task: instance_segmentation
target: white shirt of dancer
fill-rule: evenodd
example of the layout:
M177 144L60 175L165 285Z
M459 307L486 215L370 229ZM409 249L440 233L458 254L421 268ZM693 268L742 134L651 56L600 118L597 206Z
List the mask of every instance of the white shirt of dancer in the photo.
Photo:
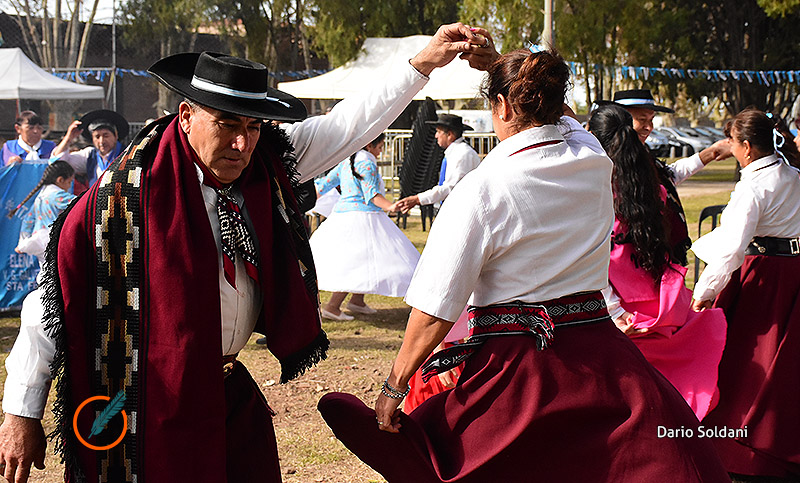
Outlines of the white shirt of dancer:
M466 175L450 194L432 228L406 297L406 303L425 313L451 322L457 319L468 300L470 305L481 306L515 301L540 302L583 291L601 290L607 285L611 234L614 218L610 180L612 164L597 140L572 118L564 117L559 124L531 128L508 138L493 149L475 170ZM547 141L563 141L556 144L527 148Z
M445 177L442 185L438 185L417 195L421 205L428 205L443 201L449 194L458 182L468 173L477 167L480 162L480 158L476 151L469 145L463 137L459 137L445 149L444 156L446 160Z
M281 126L290 137L298 160L297 168L303 181L310 179L366 145L394 121L428 80L409 64L404 64L387 73L386 84L358 96L341 101L326 116L317 116L295 124ZM26 298L22 308L20 333L5 363L8 374L3 395L3 409L6 413L38 419L42 418L51 381L49 368L54 352L54 343L43 329L41 304L37 290ZM201 184L201 189L217 246L220 286L222 344L222 355L235 354L243 348L251 336L262 302L254 282L248 277L239 256L236 260L237 291L225 281L221 258L221 244L216 208L216 194L214 190Z
M774 154L754 161L741 169L741 179L735 186L728 204L721 215L719 226L710 233L697 240L691 247L696 256L708 264L701 275L694 289L694 299L700 301L714 300L730 280L733 272L743 264L746 249L753 237L760 236L791 238L800 236L800 174Z

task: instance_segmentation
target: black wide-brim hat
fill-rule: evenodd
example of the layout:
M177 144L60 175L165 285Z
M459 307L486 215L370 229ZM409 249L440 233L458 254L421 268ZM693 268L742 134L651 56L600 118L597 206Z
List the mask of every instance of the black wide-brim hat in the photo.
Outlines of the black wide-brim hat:
M268 86L268 70L263 64L224 54L212 52L176 54L162 59L153 64L148 70L156 79L170 89L199 104L228 113L259 119L292 122L307 118L307 111L302 102L293 96Z
M129 124L126 119L115 111L107 110L95 110L86 114L80 119L82 131L81 136L88 141L92 141L92 132L100 128L114 127L119 141L122 141L129 135Z
M439 114L436 121L425 121L426 124L430 124L438 126L442 126L447 128L453 131L462 131L473 130L473 128L468 125L464 124L461 117L456 115L450 114Z
M674 113L674 110L663 106L656 105L650 89L632 89L614 92L613 101L603 100L594 101L598 105L616 104L622 107L639 108L644 108L659 112L670 113Z

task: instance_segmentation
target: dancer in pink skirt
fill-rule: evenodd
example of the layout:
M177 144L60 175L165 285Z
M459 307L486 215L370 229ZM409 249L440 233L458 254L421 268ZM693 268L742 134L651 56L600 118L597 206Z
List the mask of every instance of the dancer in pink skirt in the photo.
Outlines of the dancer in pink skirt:
M718 366L725 343L726 324L723 312L717 309L701 312L691 311L691 292L685 285L686 268L680 265L669 241L672 228L665 210L667 191L659 182L657 171L649 153L634 130L632 116L625 108L611 104L602 106L593 113L587 127L598 139L614 163L612 178L615 213L609 274L610 286L603 291L610 314L619 328L629 336L646 357L678 390L701 421L716 402ZM723 142L714 157L730 157L730 151Z

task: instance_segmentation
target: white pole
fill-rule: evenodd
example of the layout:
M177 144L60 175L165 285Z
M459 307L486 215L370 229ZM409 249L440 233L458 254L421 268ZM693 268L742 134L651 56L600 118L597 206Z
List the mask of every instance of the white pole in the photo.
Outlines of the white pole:
M112 70L110 78L112 93L112 110L117 112L117 80L116 71L117 67L116 56L116 0L112 0Z
M551 48L555 47L555 41L554 37L555 31L553 19L553 6L554 0L544 0L544 28L542 34L542 41L546 47Z

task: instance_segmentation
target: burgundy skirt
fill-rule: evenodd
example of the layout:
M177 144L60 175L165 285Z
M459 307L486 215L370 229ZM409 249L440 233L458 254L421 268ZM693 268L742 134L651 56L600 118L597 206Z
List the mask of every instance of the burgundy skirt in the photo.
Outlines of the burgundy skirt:
M559 330L551 347L537 352L535 338L527 335L492 337L468 359L455 389L431 397L409 415L402 414L400 435L379 431L374 411L353 395L332 392L321 399L319 409L336 436L355 454L391 482L435 482L483 483L491 481L638 481L725 482L730 481L709 440L698 436L698 421L679 393L645 360L634 344L609 321Z
M748 429L745 437L715 439L715 444L728 471L741 474L800 478L800 257L764 256L746 256L742 267L733 274L730 282L716 299L715 306L723 309L728 321L727 342L719 368L719 404L704 420L704 424L711 426Z

